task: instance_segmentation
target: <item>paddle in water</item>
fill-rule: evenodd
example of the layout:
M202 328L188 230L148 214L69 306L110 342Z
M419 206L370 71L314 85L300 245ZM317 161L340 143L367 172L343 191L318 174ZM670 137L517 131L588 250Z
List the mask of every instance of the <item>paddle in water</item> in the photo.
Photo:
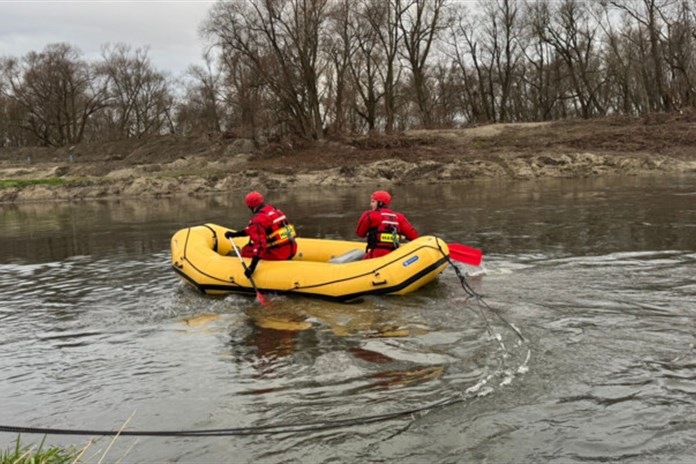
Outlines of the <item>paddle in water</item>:
M258 289L252 277L248 276L249 280L256 294L258 300L261 305L265 305L268 303ZM231 237L230 242L245 271L248 269L235 243Z

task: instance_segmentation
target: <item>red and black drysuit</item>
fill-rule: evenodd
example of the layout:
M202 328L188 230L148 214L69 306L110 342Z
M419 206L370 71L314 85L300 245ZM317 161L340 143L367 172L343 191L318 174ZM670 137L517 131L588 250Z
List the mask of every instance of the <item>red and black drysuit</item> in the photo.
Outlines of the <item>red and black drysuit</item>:
M402 235L409 240L413 240L419 237L417 232L404 215L383 207L378 207L375 211L369 210L363 213L358 222L356 229L356 233L359 237L363 238L367 237L366 255L364 259L368 259L383 256L398 248L399 244L399 235Z
M270 205L261 205L254 213L247 226L244 230L244 234L250 237L250 242L242 248L241 253L243 257L254 258L265 260L288 260L293 258L297 250L297 245L294 239L296 235L293 227L288 221L285 215L278 209Z

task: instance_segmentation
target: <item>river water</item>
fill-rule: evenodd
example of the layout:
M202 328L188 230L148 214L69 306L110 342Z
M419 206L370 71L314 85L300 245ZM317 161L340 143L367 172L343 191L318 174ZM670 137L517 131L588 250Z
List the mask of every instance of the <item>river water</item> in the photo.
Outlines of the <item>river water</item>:
M270 306L262 308L249 296L208 297L197 294L177 278L169 264L169 238L177 229L210 221L238 229L249 219L240 194L217 197L130 201L0 205L0 425L89 430L174 431L225 429L223 436L175 437L119 437L110 449L111 437L98 438L86 455L93 461L120 462L346 463L365 462L445 463L636 462L692 463L696 455L696 177L661 177L394 187L394 209L404 212L419 231L484 250L482 267L461 266L469 284L483 299L468 298L451 267L432 284L406 297L373 297L349 305L298 297L272 296ZM336 188L271 192L268 199L287 213L303 236L352 239L357 216L367 208L369 189ZM83 446L93 435L50 435L47 444ZM17 434L0 432L0 446L12 446ZM23 434L23 441L38 443L43 435Z

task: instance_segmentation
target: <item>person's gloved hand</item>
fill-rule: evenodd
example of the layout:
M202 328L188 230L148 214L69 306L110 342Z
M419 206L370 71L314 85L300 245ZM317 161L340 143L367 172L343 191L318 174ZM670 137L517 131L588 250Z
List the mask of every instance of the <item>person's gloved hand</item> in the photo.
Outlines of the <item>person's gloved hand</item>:
M250 279L255 270L256 267L260 259L258 256L254 256L250 265L246 268L244 273L246 277Z
M247 235L243 229L242 230L234 232L230 231L225 232L225 237L229 239L235 237L239 237Z

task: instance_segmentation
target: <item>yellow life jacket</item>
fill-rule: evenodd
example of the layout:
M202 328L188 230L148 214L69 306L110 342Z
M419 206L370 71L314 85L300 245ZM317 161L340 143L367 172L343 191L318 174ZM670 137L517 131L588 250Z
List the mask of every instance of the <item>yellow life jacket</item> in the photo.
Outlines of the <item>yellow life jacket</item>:
M286 216L279 210L274 208L274 213L278 214L278 217L274 218L270 227L266 231L267 248L274 248L288 243L293 241L297 235L294 226L288 222Z

